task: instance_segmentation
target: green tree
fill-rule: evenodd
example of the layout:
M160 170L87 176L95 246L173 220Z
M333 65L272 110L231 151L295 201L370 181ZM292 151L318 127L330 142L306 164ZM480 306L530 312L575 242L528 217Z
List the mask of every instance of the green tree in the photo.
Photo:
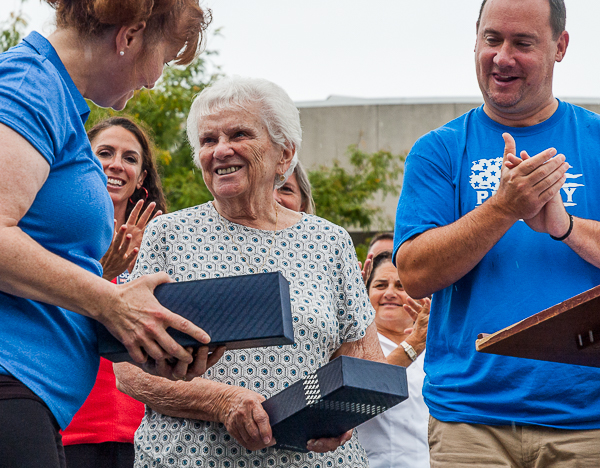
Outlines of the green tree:
M19 43L27 25L27 22L23 15L21 8L19 10L10 13L8 20L0 23L0 53L5 51Z
M351 168L350 170L343 167L338 160L334 160L333 166L321 166L316 170L309 171L309 177L312 187L316 208L318 215L346 228L358 227L367 232L376 223L385 224L387 220L383 215L383 209L373 203L377 195L398 195L401 186L398 180L403 171L404 155L394 155L387 151L380 151L369 154L362 151L355 145L351 145L347 150L347 154Z

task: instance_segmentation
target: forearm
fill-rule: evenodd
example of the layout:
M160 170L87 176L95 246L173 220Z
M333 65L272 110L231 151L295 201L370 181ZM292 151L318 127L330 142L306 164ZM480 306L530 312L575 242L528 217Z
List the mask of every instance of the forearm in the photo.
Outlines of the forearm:
M368 326L364 337L356 341L351 342L347 342L341 345L331 358L331 360L341 355L345 355L378 362L386 362L377 337L377 330L374 322Z
M399 276L405 290L412 298L423 298L454 283L470 272L518 219L503 209L491 197L488 201L449 225L429 230L402 244L396 257Z
M600 267L600 222L592 220L573 217L573 229L571 233L563 242L566 244L582 258L599 269Z
M50 166L35 148L19 134L10 128L0 123L0 172L2 179L0 186L0 261L0 291L18 296L59 306L87 316L96 317L113 302L110 292L117 293L113 285L45 249L19 228L19 223L29 210L48 177ZM62 222L57 218L56 223Z
M148 374L132 364L126 363L121 363L113 365L117 382L117 388L122 392L147 405L156 411L169 416L202 420L206 421L223 422L227 399L233 387L201 378L197 378L189 382L179 381L172 381Z
M398 345L398 347L387 356L387 362L390 364L396 365L404 367L409 367L413 363L412 359L408 356L406 352L402 346ZM410 334L405 340L408 344L412 346L419 357L425 349L425 340L420 340Z
M0 290L13 295L51 304L94 318L99 317L105 308L109 307L114 285L45 249L15 225L11 226L3 225L0 229L0 285Z

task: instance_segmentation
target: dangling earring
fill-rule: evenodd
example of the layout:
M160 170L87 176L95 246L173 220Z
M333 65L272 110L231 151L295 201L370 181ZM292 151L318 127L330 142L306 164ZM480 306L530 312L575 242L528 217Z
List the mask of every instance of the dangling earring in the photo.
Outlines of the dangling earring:
M143 185L140 189L144 191L145 193L144 201L148 200L149 194L147 190ZM130 198L129 201L131 203L134 205L137 203L135 202ZM142 199L140 196L140 200Z

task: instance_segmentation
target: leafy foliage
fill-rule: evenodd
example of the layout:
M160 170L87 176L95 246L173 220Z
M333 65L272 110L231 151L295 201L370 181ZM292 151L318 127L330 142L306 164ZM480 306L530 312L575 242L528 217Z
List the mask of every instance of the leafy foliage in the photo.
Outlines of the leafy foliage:
M370 154L363 152L355 145L351 145L348 149L347 153L352 170L348 170L342 166L338 160L334 160L332 167L320 166L318 170L308 171L318 215L346 228L353 227L359 227L364 231L368 231L374 223L386 224L382 208L373 204L377 194L385 195L399 195L400 186L398 179L403 172L404 155L394 155L386 151L380 151Z
M11 12L7 21L0 23L0 53L5 51L19 43L22 36L27 25L27 22L24 17L21 10L15 12Z

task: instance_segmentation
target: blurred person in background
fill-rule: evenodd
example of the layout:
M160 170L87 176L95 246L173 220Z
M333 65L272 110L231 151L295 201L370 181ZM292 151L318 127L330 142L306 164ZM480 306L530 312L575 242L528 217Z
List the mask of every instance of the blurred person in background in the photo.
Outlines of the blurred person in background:
M98 123L87 132L94 153L100 161L107 178L107 188L114 206L115 225L120 227L116 232L110 248L101 260L104 278L119 284L127 281L130 266L134 262L141 243L144 228L153 215L159 215L166 211L166 204L153 153L153 145L146 132L131 119L123 117L112 117ZM100 357L100 366L95 384L90 394L67 428L61 432L66 456L67 468L129 468L133 466L134 456L133 436L144 414L144 404L117 390L112 362Z
M281 205L294 211L300 212L304 212L308 214L315 214L315 207L312 195L312 189L307 174L299 160L293 172L287 179L283 185L274 189L273 194L276 201Z
M373 257L384 251L393 251L393 232L379 232L372 237L368 247L367 255L363 266L361 263L363 280L366 282L370 274Z
M359 426L357 430L360 441L367 453L370 468L429 468L429 450L427 438L427 430L429 413L422 396L422 390L425 373L423 368L430 304L429 298L416 301L407 295L398 277L397 271L393 264L391 251L383 251L374 256L367 285L370 301L376 312L375 320L380 344L388 363L406 367L409 395L407 400Z
M107 177L107 188L114 206L115 220L115 230L113 242L101 260L104 278L111 281L123 274L127 275L119 279L118 284L126 282L129 272L133 267L145 228L150 219L166 212L166 202L154 156L153 145L147 131L128 117L111 117L98 123L87 132L94 152L102 164L104 172Z
M393 251L393 232L381 232L374 235L370 241L367 254L371 254L373 257L384 251Z

